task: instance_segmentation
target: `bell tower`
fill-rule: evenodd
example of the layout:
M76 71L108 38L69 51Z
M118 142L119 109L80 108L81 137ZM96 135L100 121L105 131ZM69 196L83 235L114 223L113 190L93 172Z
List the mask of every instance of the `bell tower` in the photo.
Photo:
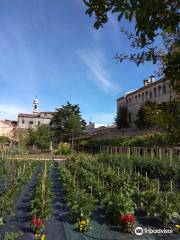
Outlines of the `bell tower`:
M33 102L33 107L34 105L33 112L34 113L38 113L38 109L39 101L37 97L38 96L36 96Z

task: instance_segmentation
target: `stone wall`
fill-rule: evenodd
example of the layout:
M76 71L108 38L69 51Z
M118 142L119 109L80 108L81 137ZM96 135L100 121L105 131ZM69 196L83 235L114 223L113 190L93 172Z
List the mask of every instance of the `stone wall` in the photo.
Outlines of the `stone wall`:
M155 132L159 132L161 131L155 128L149 129L141 129L133 128L121 129L117 129L113 128L115 129L106 129L101 131L95 132L97 133L90 138L93 140L98 140L113 139L117 139L122 137L135 136L145 135L146 134Z

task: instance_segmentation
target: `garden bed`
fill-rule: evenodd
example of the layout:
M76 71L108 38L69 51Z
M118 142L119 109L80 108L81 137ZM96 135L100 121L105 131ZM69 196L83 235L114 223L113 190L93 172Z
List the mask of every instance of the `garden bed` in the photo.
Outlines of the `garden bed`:
M32 210L38 211L38 204L32 208L32 199L38 200L40 195L34 189L41 189L43 176L47 177L47 184L45 179L43 180L45 184L48 197L45 201L47 201L46 207L48 217L44 216L45 222L45 228L43 232L46 236L45 240L91 240L95 239L100 240L131 240L135 239L150 240L179 240L179 234L145 234L138 236L134 233L127 233L123 232L119 224L111 223L112 217L116 216L116 211L108 207L108 197L112 201L117 212L122 203L119 199L123 200L121 193L125 195L125 203L132 199L135 203L144 199L138 200L144 195L136 195L136 191L140 194L150 190L157 195L159 200L162 201L164 197L173 197L171 201L172 205L177 193L173 191L177 185L175 177L173 181L173 190L171 185L164 186L164 175L160 173L161 177L157 180L152 178L156 172L148 172L147 163L140 161L141 165L138 169L139 164L133 165L125 159L120 162L116 159L104 159L89 155L77 155L69 158L70 163L54 162L40 163L46 171L39 174L40 169L36 171L16 199L13 214L4 218L5 224L0 227L0 240L8 240L13 238L5 238L5 233L16 233L22 235L13 239L24 240L34 240L34 236L31 225L32 219ZM138 209L130 201L127 206L127 213L133 208L137 209L134 213L136 220L135 227L141 227L144 229L163 229L162 220L160 215L153 217L147 215L146 211L142 211L145 215L137 215ZM89 231L81 232L77 213L81 207L90 222L90 226ZM72 212L74 205L75 200L77 209L73 212L75 221L73 223ZM149 213L156 213L157 209L156 205L152 205L156 209L151 209ZM159 165L159 172L167 170ZM171 174L169 179L166 179L166 183L171 182ZM146 169L147 174L143 174L143 168ZM170 166L173 174L174 166ZM50 191L54 195L51 199ZM167 196L163 191L167 190ZM146 200L150 201L148 195ZM167 224L166 229L171 225ZM171 209L167 204L167 209ZM147 205L144 205L147 211ZM68 187L71 191L69 193Z

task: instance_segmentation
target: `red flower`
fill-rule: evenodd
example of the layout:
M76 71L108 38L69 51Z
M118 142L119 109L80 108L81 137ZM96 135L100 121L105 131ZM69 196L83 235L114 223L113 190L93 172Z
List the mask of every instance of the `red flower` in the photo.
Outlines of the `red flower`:
M35 225L36 223L36 215L33 215L32 220L32 224Z
M126 224L130 222L130 223L134 224L136 220L134 216L135 215L130 214L126 214L122 216L121 215L120 219L123 223L127 223Z
M42 226L44 222L43 223L43 219L42 221L41 219L36 217L36 215L33 215L32 221L32 225L33 225L39 229L41 229Z
M43 222L39 217L36 221L37 228L41 229L41 228L43 224Z

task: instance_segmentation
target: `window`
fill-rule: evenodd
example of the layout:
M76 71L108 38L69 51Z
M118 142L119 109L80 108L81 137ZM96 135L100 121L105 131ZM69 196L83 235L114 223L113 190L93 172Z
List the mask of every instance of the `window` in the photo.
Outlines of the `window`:
M32 125L33 125L33 121L29 121L29 124Z
M150 92L150 99L152 99L152 92Z
M146 91L145 96L145 100L148 100L148 91Z
M41 123L42 122L38 121L38 125L41 125Z
M44 116L47 116L47 113L44 113Z
M135 104L137 104L137 94L135 97Z
M166 92L166 84L163 84L163 89L162 87L163 93L164 95Z
M156 98L157 94L156 90L156 86L154 89L154 98Z
M158 88L158 96L162 95L161 94L161 85L159 85Z
M142 104L144 101L144 93L142 93Z
M26 123L25 122L25 120L22 120L22 124Z
M141 100L141 95L139 93L138 97L138 101L140 104Z

